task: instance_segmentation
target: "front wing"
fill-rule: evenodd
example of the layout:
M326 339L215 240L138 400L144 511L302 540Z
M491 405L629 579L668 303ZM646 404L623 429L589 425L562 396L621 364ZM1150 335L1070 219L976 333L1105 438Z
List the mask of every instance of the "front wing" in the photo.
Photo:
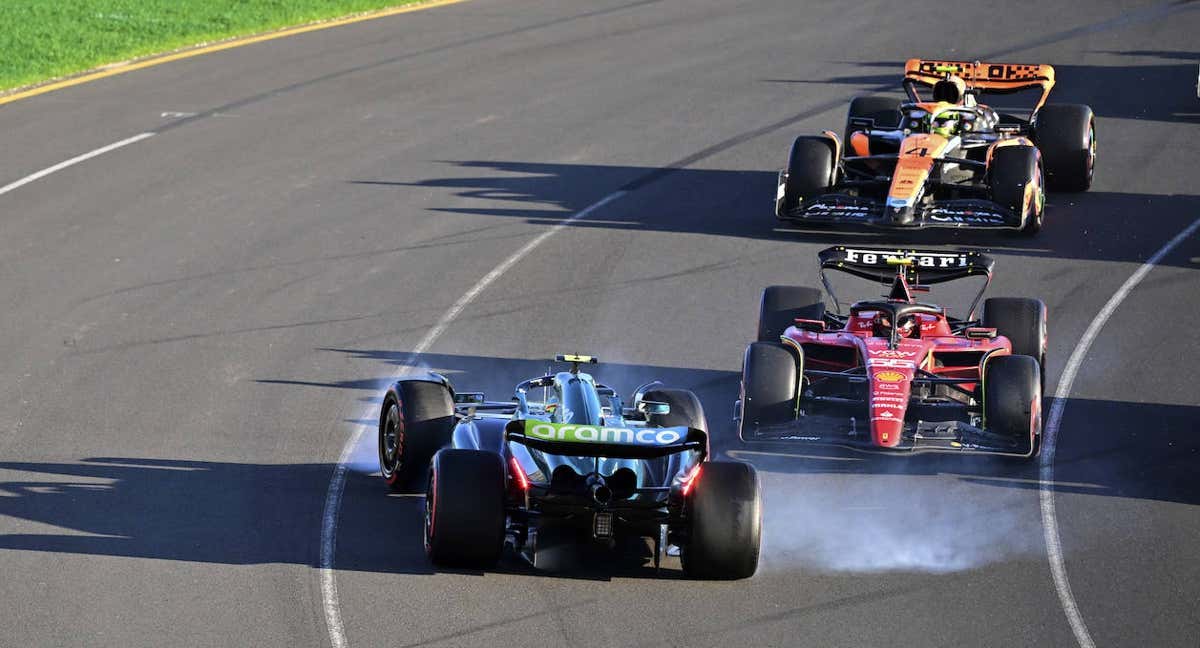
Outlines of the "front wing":
M836 193L821 195L805 201L798 206L789 210L784 209L781 198L776 200L776 215L780 220L800 224L837 224L900 229L943 228L1022 229L1023 225L1021 215L991 201L980 199L957 199L936 201L901 210L890 209L878 200Z
M800 419L779 425L759 426L747 421L740 421L742 441L763 442L783 442L841 448L862 452L884 454L951 453L986 454L1025 457L1031 456L1032 448L1014 445L1010 438L992 433L963 421L915 421L906 423L901 443L895 447L879 447L871 441L869 423L866 419L836 415L802 415Z

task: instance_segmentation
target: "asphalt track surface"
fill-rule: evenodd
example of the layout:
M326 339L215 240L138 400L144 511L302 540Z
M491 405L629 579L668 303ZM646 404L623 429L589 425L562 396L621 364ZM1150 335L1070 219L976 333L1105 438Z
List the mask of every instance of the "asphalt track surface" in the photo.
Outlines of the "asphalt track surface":
M353 456L340 507L334 570L344 639L349 646L420 645L1077 646L1047 564L1036 467L956 458L879 461L733 443L729 414L762 285L816 282L814 252L831 243L859 242L989 250L999 259L992 295L1040 295L1052 314L1048 391L1096 313L1139 265L1199 217L1196 74L1200 5L1040 2L1000 8L923 2L806 7L789 0L607 0L588 2L472 0L465 3L298 36L154 67L14 103L0 108L0 184L146 131L158 134L2 193L0 279L4 399L0 399L0 645L328 645L326 596L319 573L323 503L342 447L376 408L379 390L456 301L527 242L618 190L627 192L552 235L485 289L448 324L417 363L499 398L558 351L601 355L597 376L626 391L651 378L699 391L721 449L758 466L766 489L766 545L761 572L748 582L712 583L683 580L673 559L660 577L638 562L616 559L561 576L538 575L509 558L495 572L438 572L420 551L419 496L389 496L376 474L370 437ZM1116 310L1082 363L1063 416L1051 489L1073 597L1096 646L1196 646L1200 631L1200 498L1197 382L1200 242L1192 235L1165 256ZM1047 225L1037 239L949 232L906 236L775 230L770 214L774 175L794 134L839 127L851 95L896 85L902 60L913 55L1051 62L1060 72L1056 100L1091 103L1098 116L1100 163L1091 193L1052 196Z

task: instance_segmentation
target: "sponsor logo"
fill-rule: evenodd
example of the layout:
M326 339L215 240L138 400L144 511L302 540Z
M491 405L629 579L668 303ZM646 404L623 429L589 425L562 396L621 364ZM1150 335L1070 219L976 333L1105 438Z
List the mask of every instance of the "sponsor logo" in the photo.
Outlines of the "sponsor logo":
M875 352L871 354L874 357L889 358L908 358L916 356L917 352L913 351L893 350L888 349Z
M889 433L885 432L881 434L881 440L885 442L889 440Z
M884 367L891 368L910 369L915 366L913 362L908 360L894 359L886 359L872 358L867 361L867 367Z
M898 258L913 259L913 265L924 268L939 268L944 269L969 267L967 254L907 252L897 251L897 252L845 249L845 262L862 265L887 265L889 259Z
M896 404L903 404L908 401L906 398L888 394L878 394L872 396L872 401L875 406L880 407L890 407Z
M635 429L538 422L526 425L525 433L531 437L544 440L584 443L600 443L646 445L669 445L681 441L683 437L678 429L670 428L645 428Z
M904 380L905 378L904 374L894 371L882 371L875 374L874 375L875 380L887 383L898 383Z
M880 383L875 384L875 389L880 390L897 391L902 388L896 384Z

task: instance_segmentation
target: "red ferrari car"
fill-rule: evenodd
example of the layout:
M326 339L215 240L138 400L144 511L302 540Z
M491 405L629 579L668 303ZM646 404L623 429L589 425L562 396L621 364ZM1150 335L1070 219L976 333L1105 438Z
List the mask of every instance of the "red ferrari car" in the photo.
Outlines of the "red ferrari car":
M1043 373L1047 343L1046 306L1038 299L993 297L983 301L980 319L974 313L991 279L994 260L980 253L856 249L840 246L819 252L822 281L835 309L829 311L820 289L792 286L770 286L763 292L757 340L745 352L738 416L740 437L747 441L775 440L825 444L879 451L927 451L987 453L1033 458L1039 451ZM929 286L970 277L980 277L982 285L962 319L951 316L944 307L918 301L913 294L929 292ZM843 314L825 271L836 270L891 287L881 299L854 302Z

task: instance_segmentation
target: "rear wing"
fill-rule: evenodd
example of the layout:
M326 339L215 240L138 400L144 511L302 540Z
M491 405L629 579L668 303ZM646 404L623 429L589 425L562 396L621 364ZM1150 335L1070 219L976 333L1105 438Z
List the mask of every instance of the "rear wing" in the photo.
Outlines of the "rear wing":
M505 441L515 443L551 454L577 456L590 456L623 459L653 459L683 452L697 452L702 460L707 454L708 436L701 430L685 427L652 428L648 427L620 428L544 422L539 420L522 419L511 421L505 426Z
M1033 88L1041 88L1042 94L1033 111L1034 113L1044 105L1055 82L1055 69L1049 64L1024 64L951 61L913 58L906 62L904 80L906 90L913 84L931 86L947 74L952 74L962 78L969 88L979 89L987 93L998 94L1011 93Z
M905 283L915 286L942 283L969 277L984 277L983 286L973 301L968 312L968 319L972 316L980 299L990 283L995 262L991 257L974 251L954 252L919 250L854 248L846 246L834 246L818 252L821 278L828 293L833 297L836 307L840 305L825 275L827 269L837 270L860 278L885 283L902 276Z

